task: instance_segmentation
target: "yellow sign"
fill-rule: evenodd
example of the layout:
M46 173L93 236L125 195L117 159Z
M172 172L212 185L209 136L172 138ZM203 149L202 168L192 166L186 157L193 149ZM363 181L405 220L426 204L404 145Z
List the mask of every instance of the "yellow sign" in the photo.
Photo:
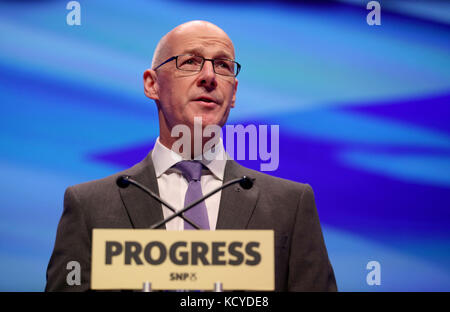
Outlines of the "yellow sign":
M267 291L274 290L274 230L223 230L209 231L205 230L173 231L141 229L93 229L92 246L91 289L142 289L143 283L147 281L151 283L153 290L212 290L216 282L222 283L223 290L254 290Z

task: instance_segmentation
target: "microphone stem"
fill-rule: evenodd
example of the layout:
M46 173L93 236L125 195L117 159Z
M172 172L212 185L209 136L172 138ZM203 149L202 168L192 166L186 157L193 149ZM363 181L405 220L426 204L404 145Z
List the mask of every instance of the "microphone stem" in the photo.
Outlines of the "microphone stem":
M220 187L210 192L206 195L198 200L194 202L165 219L150 227L150 229L156 229L162 225L170 221L181 214L190 209L201 202L205 200L216 193L229 186L240 182L244 180L246 178L237 178L227 182Z
M166 202L161 198L160 198L149 189L145 186L136 181L131 178L128 177L127 180L132 184L143 190L152 197L164 205L170 210L175 213L177 212L171 205ZM183 215L180 216L188 223L192 226L197 229L200 229L200 227L188 218Z

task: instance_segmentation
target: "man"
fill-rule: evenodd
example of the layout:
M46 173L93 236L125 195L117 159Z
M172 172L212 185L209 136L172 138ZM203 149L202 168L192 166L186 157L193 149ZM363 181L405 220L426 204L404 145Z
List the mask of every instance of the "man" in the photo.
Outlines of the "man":
M273 229L275 233L275 286L277 291L336 291L336 284L323 239L311 186L277 178L245 168L228 158L221 140L216 140L215 157L208 159L196 153L194 146L196 137L192 137L191 144L178 150L174 146L178 138L171 135L176 126L184 125L194 132L194 117L200 118L203 128L216 125L222 127L235 103L238 82L236 78L240 67L236 62L233 44L224 31L209 22L193 21L178 26L162 38L155 51L151 69L144 72L144 89L147 96L155 101L158 108L160 133L154 148L144 160L127 170L106 178L70 187L66 191L64 201L64 211L58 227L54 250L48 266L46 291L66 290L71 291L88 290L90 285L90 267L91 233L93 228L147 228L171 214L169 210L136 187L120 188L115 184L118 176L127 175L145 185L175 207L181 207L232 179L247 176L254 178L253 188L247 190L237 187L226 188L192 209L193 215L185 215L204 229ZM81 268L81 285L70 286L66 284L67 264L71 261L79 261ZM167 230L183 230L191 227L180 218L176 218L165 225ZM203 148L208 138L201 136L201 143ZM201 159L197 161L185 161L190 158Z

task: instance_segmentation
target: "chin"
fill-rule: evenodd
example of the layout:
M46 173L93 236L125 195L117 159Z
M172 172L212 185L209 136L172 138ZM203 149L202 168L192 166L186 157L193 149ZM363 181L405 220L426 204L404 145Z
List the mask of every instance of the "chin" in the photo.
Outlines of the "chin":
M221 127L222 127L221 122L222 124L222 120L221 119L217 119L217 116L212 116L209 114L200 114L195 116L196 117L201 117L202 119L202 126L203 128L209 125L218 125ZM194 116L192 119L192 125L194 121Z

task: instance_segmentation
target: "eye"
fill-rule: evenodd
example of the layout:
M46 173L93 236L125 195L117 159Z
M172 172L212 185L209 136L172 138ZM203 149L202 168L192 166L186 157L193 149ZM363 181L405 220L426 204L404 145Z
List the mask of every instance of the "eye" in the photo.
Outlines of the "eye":
M191 57L184 59L182 63L182 65L199 65L201 63L201 59L197 57Z
M215 62L217 67L220 68L228 70L232 69L231 68L230 62L225 60L216 60Z

